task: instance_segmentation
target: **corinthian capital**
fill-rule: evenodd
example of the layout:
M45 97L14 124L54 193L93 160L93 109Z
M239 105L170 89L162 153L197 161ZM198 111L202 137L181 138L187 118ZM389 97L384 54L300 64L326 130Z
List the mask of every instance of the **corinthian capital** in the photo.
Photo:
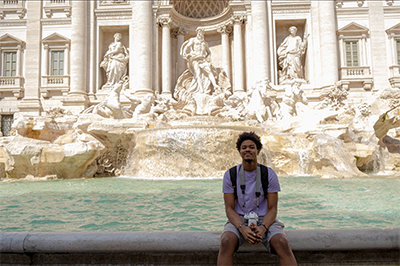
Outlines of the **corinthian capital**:
M177 35L186 35L188 32L189 31L184 28L180 27L179 29L178 27Z
M218 27L217 31L221 34L230 34L232 32L232 28L231 25L225 25Z
M169 16L163 15L164 16L159 16L157 19L157 24L161 27L171 27L172 21L172 20Z
M244 14L236 14L232 16L231 20L233 24L240 24L244 23L247 19L247 16Z

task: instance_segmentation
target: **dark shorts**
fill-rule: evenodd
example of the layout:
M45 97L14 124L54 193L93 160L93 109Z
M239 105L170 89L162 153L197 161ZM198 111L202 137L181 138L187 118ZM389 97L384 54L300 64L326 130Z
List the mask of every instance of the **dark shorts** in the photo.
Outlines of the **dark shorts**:
M269 243L272 237L277 234L282 234L286 236L286 235L283 230L284 226L284 224L278 220L276 219L274 223L270 226L268 232L263 238L262 242L261 242L271 254L276 254L276 252L271 248L270 243ZM235 226L228 221L227 222L224 227L222 234L229 231L235 233L239 240L239 244L237 248L237 249L246 242L246 241L243 235L239 232ZM263 218L264 217L260 217L259 219L259 223L261 223ZM245 219L241 216L243 223Z

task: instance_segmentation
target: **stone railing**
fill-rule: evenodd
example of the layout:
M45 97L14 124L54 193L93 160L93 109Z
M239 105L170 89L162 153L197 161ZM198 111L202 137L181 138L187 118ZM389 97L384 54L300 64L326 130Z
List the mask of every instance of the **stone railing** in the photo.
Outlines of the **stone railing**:
M100 5L114 5L125 4L129 4L130 1L128 0L100 0Z
M400 77L400 65L394 65L389 67L390 71L390 77Z
M394 65L389 67L390 72L390 76L389 81L392 87L396 88L400 88L400 65Z
M220 242L221 231L206 231L204 232L51 232L47 233L35 232L26 232L0 233L0 243L1 263L8 265L51 265L72 264L109 265L206 265L216 265ZM287 230L286 233L291 247L299 264L307 265L398 265L400 252L400 228L392 229L349 229L315 230ZM234 256L235 265L278 265L278 256L270 255L261 244L257 245L244 244Z
M369 66L361 66L359 67L342 67L340 68L341 74L342 79L346 79L351 78L349 79L358 78L370 78L371 76L371 70Z
M43 97L45 98L49 97L49 93L52 91L61 91L63 95L67 95L68 91L69 91L70 81L70 76L42 76L41 85L40 91Z
M64 5L65 5L66 1L67 0L50 0L50 4L55 5L59 4Z
M3 5L7 6L11 5L15 5L14 6L18 5L18 0L3 0ZM21 0L20 3L22 2Z
M5 92L12 92L16 98L21 98L22 96L23 88L22 84L23 85L24 78L22 77L0 77L0 94L1 94Z

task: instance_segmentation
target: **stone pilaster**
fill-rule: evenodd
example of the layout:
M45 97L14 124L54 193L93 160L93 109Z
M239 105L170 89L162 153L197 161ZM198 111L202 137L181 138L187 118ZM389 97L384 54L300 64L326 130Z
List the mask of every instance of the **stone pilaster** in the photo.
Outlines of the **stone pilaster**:
M232 27L229 25L225 25L218 28L218 32L221 34L222 54L222 67L223 69L226 73L230 80L232 75L231 70L231 66L230 47L229 36L232 32Z
M385 23L384 19L383 5L386 3L382 1L368 1L369 15L370 34L371 52L371 57L372 75L374 78L374 86L373 90L376 91L382 90L391 87L388 80L389 76L389 69L387 63L387 54L381 50L385 49L387 36L385 32Z
M132 7L132 17L133 19L131 27L130 42L130 53L129 70L130 86L137 95L142 95L150 93L153 93L152 84L152 63L153 39L154 23L152 5L152 1L131 1Z
M234 15L232 19L234 31L234 79L233 88L234 92L238 92L239 93L244 92L244 63L243 44L242 29L242 25L246 19L246 15Z
M270 59L269 54L270 54L268 26L268 22L267 1L251 1L252 19L253 48L253 55L252 57L253 61L253 65L257 66L251 70L254 71L253 76L255 80L260 80L266 78L270 78L270 64L269 66Z
M87 63L88 59L87 38L87 33L86 29L87 25L87 17L88 1L71 1L72 6L71 33L71 63L72 67L70 73L70 90L67 97L63 99L63 105L71 107L76 105L80 109L86 108L88 104L88 100L86 88L87 88Z
M20 114L40 115L41 109L39 90L41 77L41 38L42 40L41 27L42 1L27 1L26 6L29 11L27 14L26 29L26 40L25 61L24 59L25 69L24 73L25 79L25 88L24 97L21 102L19 102L17 106ZM43 62L46 64L49 62Z
M162 28L162 94L166 94L171 95L172 68L172 62L171 39L171 24L172 20L168 17L159 17L158 22Z

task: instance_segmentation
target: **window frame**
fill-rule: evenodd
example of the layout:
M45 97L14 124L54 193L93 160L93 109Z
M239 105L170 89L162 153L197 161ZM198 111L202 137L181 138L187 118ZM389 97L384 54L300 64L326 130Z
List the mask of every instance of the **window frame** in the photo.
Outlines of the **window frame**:
M360 66L360 55L359 40L355 39L347 39L344 41L345 49L345 58L346 66L349 67L356 67ZM350 44L350 55L350 59L348 56L348 44ZM356 47L356 51L353 50L354 47ZM356 55L356 61L354 57L354 55ZM351 65L349 65L349 62L351 62Z
M6 50L2 51L2 77L16 77L17 75L18 60L17 55L18 57L18 52L13 50ZM7 54L13 55L15 56L15 60L12 59L13 56L11 56L10 64L10 68L11 69L7 70ZM10 75L8 75L7 76L6 71L10 71ZM14 70L13 68L13 62L15 66ZM14 71L14 75L13 73Z
M65 50L64 50L55 49L50 51L51 58L50 61L50 65L49 76L64 76L65 60ZM54 56L57 52L58 55L62 54L63 56L62 61L58 56L57 61L57 69L54 68ZM60 68L60 62L62 62L62 68ZM57 73L55 75L54 72L56 69ZM61 69L62 73L61 75L60 71Z

